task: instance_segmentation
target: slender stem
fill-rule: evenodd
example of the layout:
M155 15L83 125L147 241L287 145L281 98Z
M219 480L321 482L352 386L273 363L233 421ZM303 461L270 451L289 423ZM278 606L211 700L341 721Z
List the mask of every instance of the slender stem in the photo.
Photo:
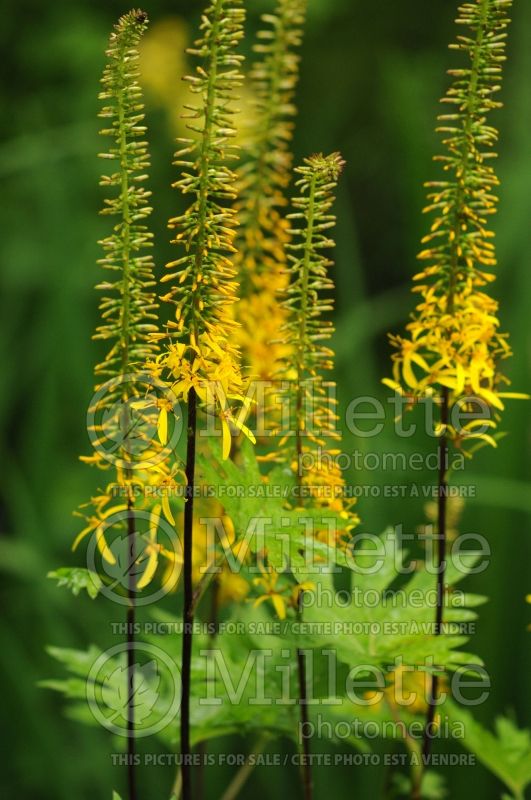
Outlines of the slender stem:
M305 393L303 382L304 378L308 289L314 229L314 208L317 177L313 176L310 188L306 239L304 256L300 280L302 285L301 294L302 302L301 304L297 351L296 432L296 456L297 482L300 486L302 482L303 431L306 430L304 405ZM308 731L308 714L306 668L305 656L302 650L297 649L297 658L299 689L300 715L301 731ZM305 800L311 800L313 793L313 782L310 755L310 746L309 737L303 736L301 742L303 754L302 776ZM302 619L302 599L303 591L299 593L297 611L299 618Z
M301 649L297 649L297 656L299 687L301 731L303 732L309 730L308 702L307 689L306 662L306 658L304 653ZM313 794L313 780L311 764L311 760L310 741L308 736L302 735L301 739L303 758L303 762L301 770L302 775L305 800L312 800ZM302 619L302 600L303 592L301 591L298 598L298 614L300 619Z
M182 657L181 671L182 685L181 720L180 730L181 736L181 758L182 792L183 800L192 800L191 750L190 741L190 691L192 640L195 600L192 582L192 552L196 438L197 396L193 386L188 393L188 426L186 467L187 491L184 514L183 580L184 586ZM209 198L209 176L213 135L215 122L216 86L217 81L219 53L214 43L210 54L208 68L208 81L204 106L204 122L199 153L200 184L197 199L198 226L193 263L193 273L196 279L200 274L205 253L207 249L207 214ZM214 9L212 21L212 40L216 44L223 11L223 0L217 0ZM193 300L193 313L190 337L198 338L197 321L202 313L197 293Z
M199 153L199 189L196 202L197 204L198 222L195 250L193 261L193 274L196 280L201 273L202 266L205 254L208 249L206 244L208 235L207 230L207 215L209 200L209 180L212 161L211 155L215 122L215 109L217 97L216 88L219 54L215 43L210 52L208 68L208 81L206 92L204 110L204 125L201 136L201 141ZM212 42L217 43L223 9L223 0L217 0L212 19ZM202 313L198 292L195 291L193 301L192 331L197 339L197 322Z
M197 397L194 387L189 390L188 401L187 448L186 465L186 477L187 481L184 517L183 575L184 591L183 616L182 659L181 671L182 691L180 732L181 736L181 761L183 800L192 800L191 775L190 716L192 633L194 614L194 598L192 580L193 509L194 505L194 491L196 444L197 410Z
M214 578L211 588L211 602L209 614L209 649L214 647L215 642L218 630L219 602L219 582ZM197 751L200 757L200 761L196 771L196 783L195 787L194 800L202 800L204 795L205 783L205 763L208 750L208 740L202 740L197 747ZM196 594L194 591L194 611L196 603Z
M438 444L439 466L438 493L438 525L437 592L436 603L435 636L441 635L442 629L445 589L446 554L447 534L446 526L447 512L447 490L448 442L446 427L448 423L449 405L449 388L442 388L441 423L443 427ZM433 674L431 684L431 692L428 701L428 707L422 752L425 759L430 755L431 743L430 730L434 721L439 679L437 674Z
M489 0L482 0L480 23L477 30L468 88L468 99L467 112L464 125L464 135L459 176L453 213L452 238L450 245L450 272L447 298L447 308L449 315L454 313L454 298L459 271L463 208L465 204L464 190L471 152L473 147L472 127L477 110L479 76L480 72L481 47L485 37L489 6ZM444 603L446 543L448 447L446 428L448 422L449 404L449 391L447 387L442 387L441 422L443 429L438 443L439 464L438 499L438 553L437 598L435 629L435 635L441 635ZM433 674L431 684L431 693L428 699L428 708L422 750L425 765L431 749L431 739L429 732L435 717L435 706L438 695L439 675ZM420 786L412 794L412 800L420 800Z
M454 206L452 230L453 238L450 244L450 254L451 266L448 290L448 312L453 313L454 297L460 257L464 199L464 189L468 172L473 140L472 133L472 125L477 112L476 108L478 100L478 87L481 52L481 47L485 36L490 0L482 0L481 22L477 30L474 55L472 60L469 84L467 93L468 97L467 114L464 124L464 139L459 172L460 176L457 187Z
M132 567L128 574L128 596L127 619L127 678L129 691L128 695L127 716L128 744L128 759L127 763L128 775L128 786L129 800L136 800L137 795L136 784L135 757L135 708L134 704L135 688L134 681L135 663L135 618L136 614L135 603L136 582L135 571ZM128 539L130 559L133 565L135 561L135 522L132 499L128 498Z
M182 771L180 766L177 771L170 798L170 800L180 800L182 791Z
M265 736L260 738L252 752L248 755L244 764L239 769L225 791L219 800L235 800L256 766L256 760L253 756L260 755L264 751L269 737Z

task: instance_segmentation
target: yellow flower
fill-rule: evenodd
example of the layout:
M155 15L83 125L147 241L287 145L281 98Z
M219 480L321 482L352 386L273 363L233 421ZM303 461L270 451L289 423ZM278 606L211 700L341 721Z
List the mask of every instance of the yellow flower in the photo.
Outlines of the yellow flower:
M428 707L428 698L432 689L432 678L429 672L414 668L399 667L386 675L386 686L383 695L375 705L377 707L386 702L393 712L405 712L411 714L424 715ZM372 691L365 694L365 699L369 700L378 697L378 693Z
M506 334L499 331L498 303L483 290L495 277L484 269L496 266L493 232L487 229L487 218L496 211L497 197L492 193L499 182L490 163L498 132L486 121L487 114L501 104L493 97L500 87L507 18L503 5L478 3L463 5L458 22L471 26L472 37L461 37L454 49L465 50L470 57L471 69L452 71L456 79L443 101L451 106L452 114L443 113L439 118L447 153L436 158L443 164L444 179L427 183L429 190L426 212L435 214L429 233L422 240L424 248L417 257L428 264L414 277L414 292L420 296L405 336L389 335L393 349L393 377L383 382L398 393L424 398L447 391L450 406L461 399L479 398L495 412L503 410L505 397L522 398L527 395L505 392L502 387L509 382L499 369L499 362L511 356ZM496 447L495 437L468 424L459 431L449 425L445 433L459 446L472 439Z
M95 534L97 546L102 556L108 563L112 565L116 564L116 559L108 545L105 536L106 529L113 526L108 519L114 515L119 515L121 523L123 519L123 512L127 511L128 507L128 503L117 504L110 507L105 507L114 499L108 494L102 494L91 499L90 503L84 504L79 508L84 509L88 507L92 509L92 513L87 514L83 511L76 512L76 516L83 516L87 522L86 526L76 537L72 545L72 550L75 551L82 540L91 533Z
M303 581L299 583L296 583L292 590L292 604L294 608L298 608L299 600L301 594L306 591L310 592L315 590L315 584L310 581Z
M249 409L249 401L246 397L247 385L237 364L229 352L223 351L210 334L204 334L188 346L182 343L170 343L166 352L160 355L153 363L153 371L167 370L171 381L171 391L176 400L186 400L191 388L194 388L206 411L217 416L221 424L223 458L228 458L230 452L233 431L241 431L252 443L256 441L253 433L244 423L242 418ZM167 436L167 423L164 418L167 413L167 406L160 408L158 427ZM228 401L234 401L234 408Z
M223 569L217 578L218 586L218 599L220 606L232 602L240 602L244 600L250 591L250 586L247 580L241 574L233 572L228 569Z
M180 568L183 562L182 553L170 550L162 545L157 541L158 537L158 531L161 514L161 505L156 505L151 512L150 521L150 527L146 545L144 548L141 561L146 561L146 566L142 576L137 584L137 589L141 590L151 583L158 567L160 556L168 562L162 579L162 584L168 591L172 591L177 585L180 574Z
M278 572L272 567L266 568L260 558L258 564L262 575L253 580L253 584L262 588L265 592L254 600L253 607L257 607L267 601L271 602L278 617L282 620L286 619L287 605L286 592L290 592L288 586L277 588L280 576Z

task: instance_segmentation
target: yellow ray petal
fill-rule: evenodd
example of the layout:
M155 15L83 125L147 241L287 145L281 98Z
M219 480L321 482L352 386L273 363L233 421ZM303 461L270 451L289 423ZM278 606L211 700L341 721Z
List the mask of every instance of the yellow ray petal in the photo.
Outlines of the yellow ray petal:
M97 527L95 534L97 546L102 556L109 564L114 565L117 563L114 555L107 544L105 539L104 532L104 528L103 523Z
M168 441L168 415L167 410L164 406L160 411L158 419L157 428L158 438L162 445L166 445Z
M276 594L272 594L271 597L272 602L279 619L284 620L286 617L286 609L284 600L281 596Z
M399 383L390 379L386 378L384 378L381 382L389 388L401 395L403 392L402 388Z
M232 440L231 437L230 428L225 418L223 417L221 418L222 428L222 459L227 460L230 454Z
M94 529L94 525L89 525L80 532L76 537L72 545L72 551L75 551L79 544L82 540L84 538Z
M161 501L163 511L166 518L172 526L175 526L175 520L173 516L169 502L168 495L164 494Z
M102 519L106 519L112 515L128 509L128 504L119 504L108 509L100 515Z
M158 563L158 553L157 548L150 546L148 555L146 569L137 584L137 589L140 590L146 587L152 580L156 571Z

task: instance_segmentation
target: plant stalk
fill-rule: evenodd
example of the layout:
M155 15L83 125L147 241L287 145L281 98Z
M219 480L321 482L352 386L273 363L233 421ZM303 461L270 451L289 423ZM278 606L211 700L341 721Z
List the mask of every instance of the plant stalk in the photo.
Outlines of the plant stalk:
M443 427L438 444L439 466L438 491L438 532L437 585L435 629L435 636L441 635L442 629L445 592L445 583L447 536L446 522L447 518L447 492L448 440L446 429L448 423L449 407L449 391L447 387L443 387L440 421ZM424 758L429 757L431 746L431 737L429 733L435 718L435 712L438 690L439 676L434 673L432 677L430 697L428 699L428 707L422 752Z
M306 660L305 654L301 649L297 649L297 656L299 687L300 713L301 731L305 731L309 730L308 700L307 691ZM311 764L311 754L309 737L301 735L301 740L303 759L301 770L305 800L312 800L313 794L313 780ZM301 591L298 598L298 616L302 621L302 600L303 592Z
M187 453L186 458L186 495L184 513L183 576L184 592L183 617L182 660L181 669L182 691L180 730L181 742L181 758L182 792L183 800L192 800L191 771L190 716L192 633L194 614L194 597L192 581L192 554L193 532L194 493L197 417L197 396L193 386L188 393Z
M131 567L128 576L127 638L127 660L128 666L127 673L128 689L127 721L128 741L128 758L127 762L128 776L128 790L129 800L136 800L137 796L136 781L135 758L135 709L134 705L135 687L134 683L135 663L135 619L136 615L135 602L136 582L135 571ZM132 566L136 561L135 545L135 523L132 500L129 496L128 503L128 538L130 559Z
M251 757L262 754L265 749L268 740L268 736L263 736L258 741L252 752L248 755L244 764L240 767L232 780L222 795L220 800L235 800L241 790L253 771L256 765L255 759Z
M219 582L214 578L211 585L211 601L209 617L209 623L212 626L209 631L209 648L213 648L215 643L218 630L219 594ZM197 751L200 756L200 762L196 772L195 800L203 800L205 785L205 764L208 751L208 740L202 740L197 747ZM194 590L193 607L195 613L197 592Z

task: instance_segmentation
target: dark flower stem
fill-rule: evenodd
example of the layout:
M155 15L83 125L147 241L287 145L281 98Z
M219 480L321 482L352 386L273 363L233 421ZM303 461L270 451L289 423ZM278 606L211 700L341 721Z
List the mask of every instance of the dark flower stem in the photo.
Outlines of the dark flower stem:
M136 583L135 570L130 568L128 578L127 635L127 652L128 674L127 678L129 690L127 712L128 748L128 792L129 800L136 800L137 796L136 785L135 754L135 716L134 701L135 689L134 682L135 660L135 619L136 615L135 602ZM128 513L127 517L129 550L131 564L135 564L135 522L132 498L128 498Z
M437 531L438 539L436 612L435 625L435 636L441 635L442 630L443 615L445 592L445 583L447 536L446 522L447 516L447 480L448 440L446 430L449 412L449 389L443 386L440 421L443 429L439 439L438 447L439 463L438 496L438 518ZM437 674L433 674L431 684L431 692L428 701L428 707L422 752L424 757L428 757L431 749L431 741L430 730L434 721L439 679Z
M192 581L192 555L195 469L197 413L197 398L195 389L191 388L188 395L188 409L186 475L187 482L184 515L183 572L184 593L183 614L182 662L181 667L182 693L180 731L181 743L182 794L183 800L192 800L191 773L190 714L192 635L194 612L194 597Z
M209 649L214 647L218 630L219 604L219 584L215 577L211 584L211 601L209 613ZM208 740L202 740L197 747L197 752L200 756L200 761L196 771L196 780L194 800L203 800L205 792L205 764L208 751ZM195 611L197 594L194 590L194 613Z
M297 656L299 687L300 711L301 733L309 730L309 726L306 667L306 660L304 652L300 649L297 649ZM302 776L304 795L305 800L312 800L313 794L313 780L310 756L310 744L308 736L304 735L301 738L304 761L302 767ZM302 600L303 592L301 591L298 598L298 616L302 620Z

